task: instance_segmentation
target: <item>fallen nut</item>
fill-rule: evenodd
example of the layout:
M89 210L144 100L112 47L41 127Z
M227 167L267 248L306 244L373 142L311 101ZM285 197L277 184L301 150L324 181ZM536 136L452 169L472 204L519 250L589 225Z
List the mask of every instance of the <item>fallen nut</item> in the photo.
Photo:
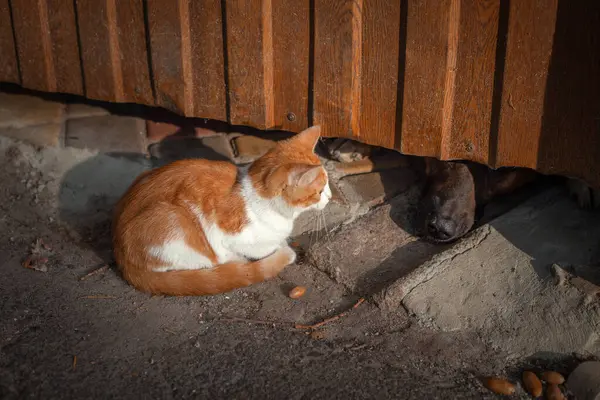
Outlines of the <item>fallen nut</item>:
M293 299L297 299L303 296L306 292L306 287L300 286L295 286L289 293L289 297Z
M542 395L543 390L542 383L535 373L529 371L525 371L522 376L523 385L527 392L534 397L538 397Z
M505 379L489 377L484 379L483 383L485 387L497 394L510 395L515 394L515 385Z
M546 392L546 399L549 400L564 400L565 398L560 389L557 385L553 384L550 384L547 389Z
M546 371L542 373L542 379L549 384L560 385L564 383L565 382L565 378L559 373L554 371Z

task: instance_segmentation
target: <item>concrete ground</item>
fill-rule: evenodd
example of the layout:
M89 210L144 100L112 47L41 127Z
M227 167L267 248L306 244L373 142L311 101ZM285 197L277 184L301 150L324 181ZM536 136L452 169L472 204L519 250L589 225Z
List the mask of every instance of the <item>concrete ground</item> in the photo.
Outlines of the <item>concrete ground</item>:
M136 292L121 279L111 260L110 235L110 208L134 178L144 170L192 148L194 156L235 158L219 135L152 149L153 158L143 153L149 143L140 120L123 120L94 109L80 109L76 118L71 106L45 115L20 116L0 100L0 134L27 140L31 143L0 136L0 372L0 398L295 398L351 399L382 398L422 399L495 398L477 379L485 375L503 375L517 382L524 367L536 370L551 368L567 374L582 360L600 356L600 315L597 290L600 255L600 214L577 209L560 187L546 189L452 246L435 246L416 239L412 219L420 191L413 172L406 170L349 179L333 176L337 198L322 215L305 215L295 231L302 246L299 264L287 268L278 279L227 294L204 298L152 297ZM134 135L118 153L105 151L120 140L105 136L99 145L96 133L102 130ZM346 316L315 329L299 329L295 324L311 324L348 310ZM297 301L286 295L295 284L309 287L308 294ZM39 143L40 126L60 126ZM520 386L516 397L527 398ZM361 297L367 301L352 309Z

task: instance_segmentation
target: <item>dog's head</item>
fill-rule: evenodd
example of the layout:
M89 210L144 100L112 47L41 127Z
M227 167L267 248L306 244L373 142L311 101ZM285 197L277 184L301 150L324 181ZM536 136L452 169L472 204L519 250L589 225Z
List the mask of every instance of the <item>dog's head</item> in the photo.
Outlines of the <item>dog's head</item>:
M425 158L426 168L427 184L421 204L421 214L424 223L423 230L426 238L432 241L440 243L447 243L457 239L466 234L474 224L476 209L476 191L474 178L469 168L464 163L438 161L437 159Z

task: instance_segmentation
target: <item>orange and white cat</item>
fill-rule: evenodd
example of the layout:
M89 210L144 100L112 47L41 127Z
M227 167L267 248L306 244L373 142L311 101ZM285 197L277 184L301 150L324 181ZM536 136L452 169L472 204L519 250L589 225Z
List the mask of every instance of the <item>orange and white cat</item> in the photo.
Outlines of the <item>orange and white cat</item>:
M113 241L115 258L126 280L139 290L155 294L178 295L205 295L221 293L262 281L274 277L286 266L294 262L297 254L285 243L292 230L295 218L304 211L311 209L323 209L331 198L327 174L314 150L320 135L320 127L314 126L287 140L279 142L267 153L248 166L240 168L230 163L204 160L182 160L145 173L138 177L117 205L113 227Z

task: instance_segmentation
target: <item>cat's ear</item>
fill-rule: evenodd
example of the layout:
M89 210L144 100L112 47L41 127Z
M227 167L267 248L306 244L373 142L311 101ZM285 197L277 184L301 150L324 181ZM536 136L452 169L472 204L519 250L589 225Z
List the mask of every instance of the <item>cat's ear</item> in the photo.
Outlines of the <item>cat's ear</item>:
M298 134L293 138L294 142L299 143L305 148L310 148L313 152L321 135L321 126L317 125L306 129Z
M321 166L305 166L303 165L294 167L290 172L288 176L288 184L292 186L306 187L313 183L317 178L320 174Z

